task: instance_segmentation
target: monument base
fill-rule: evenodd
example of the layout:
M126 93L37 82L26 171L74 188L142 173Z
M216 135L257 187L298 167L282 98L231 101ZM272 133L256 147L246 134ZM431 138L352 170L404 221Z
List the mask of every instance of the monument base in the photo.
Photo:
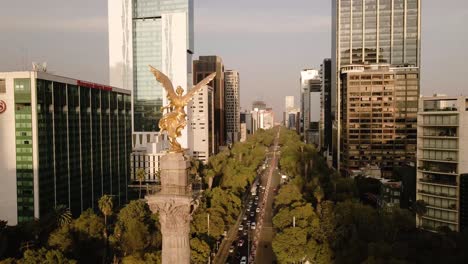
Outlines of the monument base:
M183 153L169 153L161 158L161 191L154 195L150 195L145 197L150 208L153 213L159 213L162 236L162 264L171 264L175 263L186 264L190 264L190 249L189 238L191 214L194 208L192 208L192 196L188 178L188 171L190 163Z

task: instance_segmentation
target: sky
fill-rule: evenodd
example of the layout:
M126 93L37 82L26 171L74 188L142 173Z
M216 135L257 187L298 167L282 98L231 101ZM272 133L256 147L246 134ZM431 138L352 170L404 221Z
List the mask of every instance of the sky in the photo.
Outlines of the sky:
M299 78L301 69L320 67L321 62L331 54L331 0L235 0L195 0L195 58L201 55L217 55L222 56L226 69L239 70L241 78L241 106L245 109L250 108L252 100L261 99L274 108L279 121L284 107L284 98L287 94L296 96L296 105L299 105ZM47 62L49 71L60 75L107 84L109 79L108 70L107 0L16 0L3 2L0 11L0 71L7 71L31 69L31 62ZM421 91L422 95L430 95L436 92L451 95L468 95L467 81L468 69L465 64L468 60L468 0L422 0L422 58Z

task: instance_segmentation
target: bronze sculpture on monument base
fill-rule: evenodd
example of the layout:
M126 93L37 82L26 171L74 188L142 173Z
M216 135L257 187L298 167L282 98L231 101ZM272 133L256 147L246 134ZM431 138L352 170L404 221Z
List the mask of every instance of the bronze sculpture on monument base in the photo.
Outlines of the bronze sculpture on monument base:
M202 88L215 78L214 72L183 95L184 91L179 85L175 91L169 78L158 70L150 66L150 70L154 75L157 81L160 82L166 91L169 104L160 110L164 112L168 110L158 123L162 133L166 132L168 136L170 144L169 152L161 157L160 166L160 174L161 190L157 193L153 195L147 195L145 198L150 208L153 213L159 213L162 237L162 264L190 264L190 248L189 237L191 216L197 206L197 200L193 201L191 186L188 179L188 170L190 166L190 161L184 154L184 150L179 142L177 142L177 138L181 136L181 132L187 124L185 108L195 94L199 93Z
M161 108L161 111L170 110L159 120L159 127L162 132L166 131L168 135L171 148L170 147L170 152L183 152L181 145L177 141L177 137L181 137L181 132L186 125L186 114L184 110L188 103L192 100L194 95L200 91L201 89L215 78L216 73L211 74L196 85L183 96L184 89L179 86L174 90L172 83L167 76L158 70L151 66L149 66L151 71L157 80L163 86L167 93L167 99L169 100L169 104Z

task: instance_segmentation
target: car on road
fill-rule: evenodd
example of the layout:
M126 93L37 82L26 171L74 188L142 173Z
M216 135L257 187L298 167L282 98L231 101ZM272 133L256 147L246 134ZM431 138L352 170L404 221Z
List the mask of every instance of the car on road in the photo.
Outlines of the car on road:
M258 201L256 200L254 203L254 205L258 205Z
M260 212L260 208L258 206L256 209L257 214L258 213Z
M254 217L255 213L256 212L251 212L250 215L252 217Z
M248 233L249 232L245 229L243 232L243 234L245 237Z
M241 224L238 229L240 231L244 230L243 229L243 225Z
M256 224L254 221L251 225L251 229L254 230L256 229Z
M246 256L242 256L240 263L241 264L247 264L247 257Z
M229 253L233 253L235 248L234 245L231 245L230 249L229 247Z
M247 215L246 213L243 217L243 220L247 220Z
M259 199L258 196L255 196L255 200L258 200Z
M242 239L238 241L238 247L242 247L244 243L244 239L243 241Z

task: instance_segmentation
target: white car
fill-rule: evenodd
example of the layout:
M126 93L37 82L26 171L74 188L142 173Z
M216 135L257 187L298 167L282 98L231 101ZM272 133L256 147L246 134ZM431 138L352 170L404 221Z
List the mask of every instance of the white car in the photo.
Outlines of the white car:
M260 208L258 206L256 209L257 214L258 213L260 212Z
M240 264L247 264L247 257L245 256L244 255L241 259Z
M254 230L256 229L256 224L254 221L251 225L251 229Z
M240 225L238 229L240 231L244 230L243 229L243 225Z

